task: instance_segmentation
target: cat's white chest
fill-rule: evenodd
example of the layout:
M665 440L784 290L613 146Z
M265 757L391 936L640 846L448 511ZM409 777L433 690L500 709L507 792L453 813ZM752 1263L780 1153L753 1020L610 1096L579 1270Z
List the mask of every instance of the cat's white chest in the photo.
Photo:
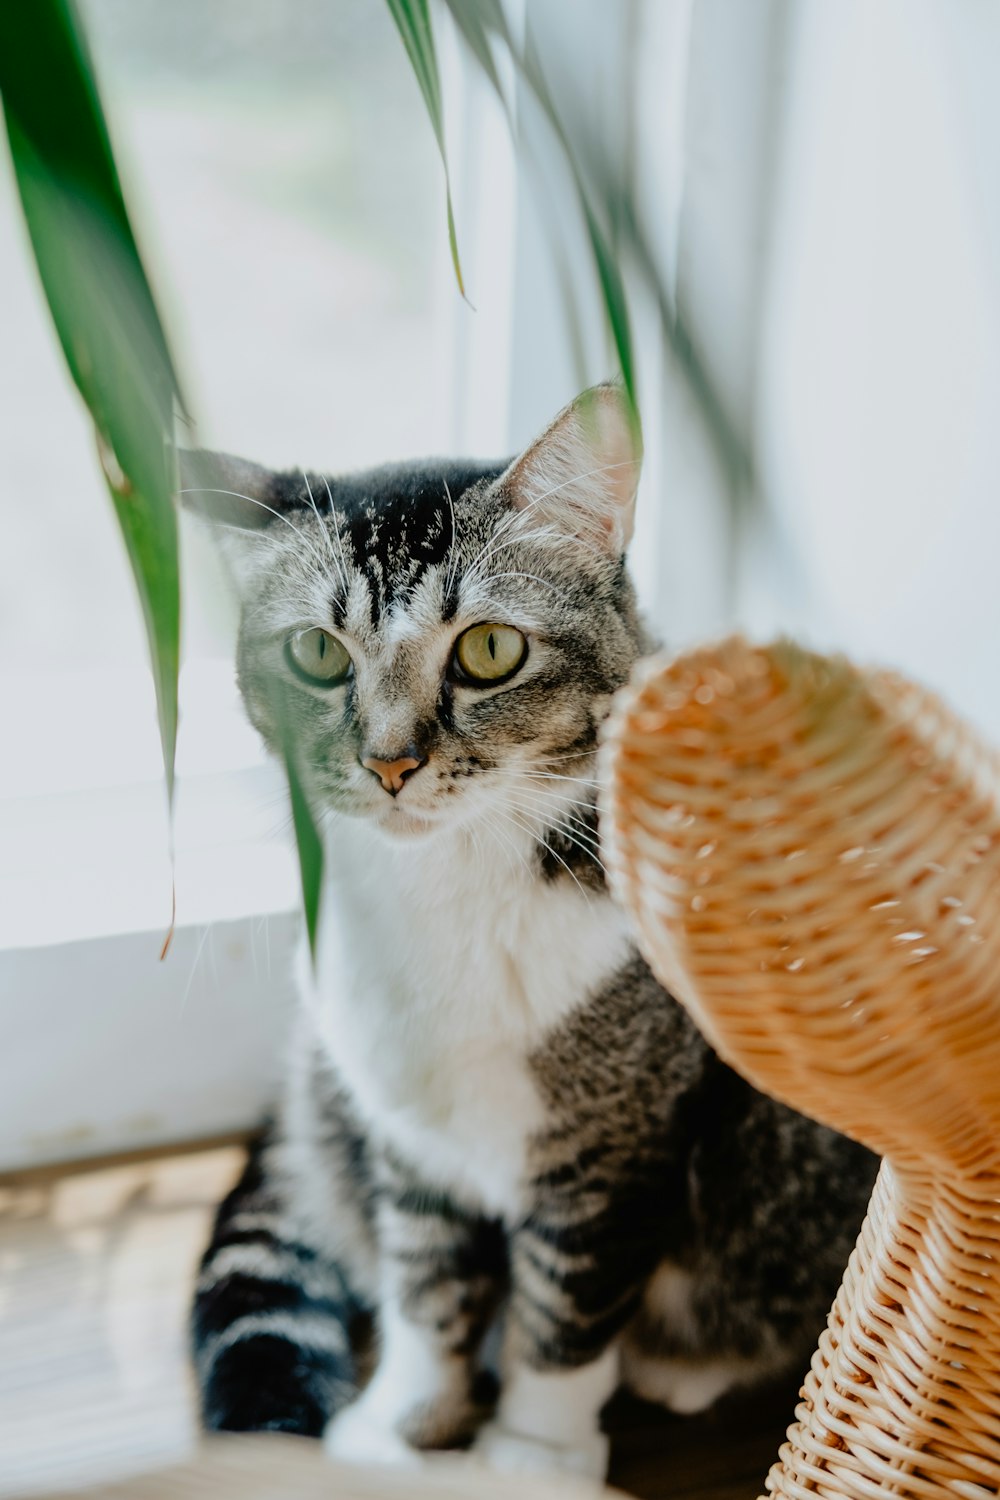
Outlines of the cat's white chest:
M552 1028L584 1001L623 959L629 946L621 916L602 893L582 893L569 881L547 885L530 876L520 861L481 858L460 838L392 847L381 842L362 825L341 824L338 830L319 966L308 994L322 1036L372 1135L394 1147L431 1185L450 1190L491 1214L513 1218L522 1208L527 1143L544 1122L544 1110L530 1058Z

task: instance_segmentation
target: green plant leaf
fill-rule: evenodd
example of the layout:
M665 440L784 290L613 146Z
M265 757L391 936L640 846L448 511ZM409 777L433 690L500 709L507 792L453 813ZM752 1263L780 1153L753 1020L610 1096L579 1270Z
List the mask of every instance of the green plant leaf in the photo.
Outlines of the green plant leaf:
M0 2L0 92L20 195L42 283L70 372L95 422L102 463L141 602L153 670L168 796L172 802L176 740L181 601L177 520L174 499L177 487L174 418L183 405L173 362L132 230L82 28L71 0L33 0L24 6ZM322 875L322 846L290 745L284 745L310 946L315 950Z
M620 244L626 246L637 268L654 293L663 334L684 375L718 453L732 478L732 494L739 496L753 489L753 468L750 455L740 439L698 355L680 313L673 306L647 232L637 213L634 199L607 160L600 137L584 127L570 131L555 104L530 35L523 49L515 40L499 0L444 0L458 30L506 108L494 55L494 43L503 48L542 109L560 145L580 203L594 266L624 383L633 405L633 421L637 423L634 360L626 291L616 252ZM580 110L580 121L586 125L586 107Z
M529 44L522 50L516 46L499 0L446 0L454 22L498 96L510 120L510 116L493 54L493 38L499 40L509 53L543 109L559 141L572 177L586 225L593 261L635 428L639 426L633 345L625 286L607 236L593 204L576 156L554 104L536 53Z
M294 746L289 731L289 715L278 705L277 719L281 727L283 752L288 782L293 822L297 846L304 913L311 956L315 964L316 958L320 908L324 866L324 851L310 802L300 775Z
M177 722L177 682L180 624L180 588L172 437L175 403L180 401L177 379L129 221L91 63L79 21L70 0L32 0L29 5L0 4L0 91L19 191L40 276L69 369L98 429L118 518L141 601L153 665L168 795L172 795Z
M491 37L507 38L506 22L499 0L477 0L473 3L448 4L454 22L501 101L510 118L491 43Z
M439 72L429 11L428 0L387 0L388 6L401 37L423 97L438 146L445 177L449 245L456 279L461 295L466 297L458 247L444 130L443 108Z

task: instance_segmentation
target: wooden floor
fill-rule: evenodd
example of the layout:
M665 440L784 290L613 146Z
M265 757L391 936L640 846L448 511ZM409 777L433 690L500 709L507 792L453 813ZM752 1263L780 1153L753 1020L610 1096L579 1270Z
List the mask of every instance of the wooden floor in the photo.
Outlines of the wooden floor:
M213 1207L238 1173L242 1157L239 1146L229 1145L93 1168L0 1180L0 1496L25 1496L118 1478L183 1460L192 1453L197 1439L192 1389L186 1356L185 1327L190 1285ZM702 1419L677 1419L638 1404L618 1400L609 1416L614 1440L611 1483L645 1500L754 1500L792 1413L795 1385L722 1405Z

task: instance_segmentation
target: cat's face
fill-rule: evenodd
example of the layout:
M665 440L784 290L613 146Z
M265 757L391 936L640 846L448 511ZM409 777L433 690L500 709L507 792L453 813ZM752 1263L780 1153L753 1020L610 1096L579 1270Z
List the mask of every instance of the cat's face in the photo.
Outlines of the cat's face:
M195 456L201 505L223 520L243 599L238 662L239 679L250 717L274 750L288 735L316 805L372 820L391 836L416 835L494 815L501 806L511 822L534 826L549 808L555 814L580 786L561 779L584 769L611 693L624 681L640 647L634 599L624 562L639 460L624 403L616 388L603 387L566 410L536 444L511 465L429 464L393 467L328 481L303 473L279 475L213 455Z

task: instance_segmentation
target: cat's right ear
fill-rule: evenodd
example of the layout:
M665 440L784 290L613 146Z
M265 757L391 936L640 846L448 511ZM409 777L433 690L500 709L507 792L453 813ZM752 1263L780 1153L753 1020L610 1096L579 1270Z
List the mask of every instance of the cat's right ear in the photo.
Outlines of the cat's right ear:
M201 449L187 450L178 451L179 481L178 495L183 506L207 522L241 591L251 585L271 554L271 525L282 519L286 499L281 492L280 476L263 466L231 455Z

